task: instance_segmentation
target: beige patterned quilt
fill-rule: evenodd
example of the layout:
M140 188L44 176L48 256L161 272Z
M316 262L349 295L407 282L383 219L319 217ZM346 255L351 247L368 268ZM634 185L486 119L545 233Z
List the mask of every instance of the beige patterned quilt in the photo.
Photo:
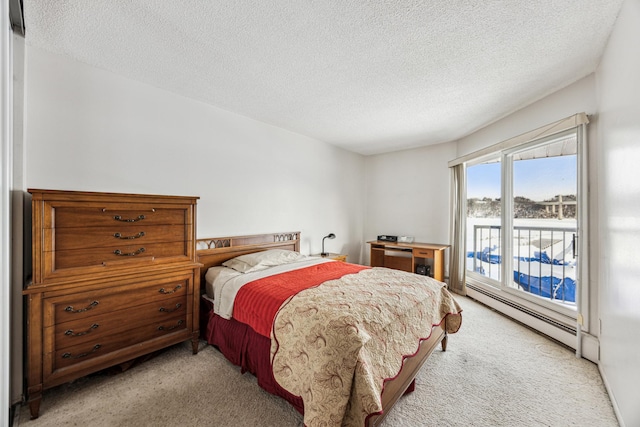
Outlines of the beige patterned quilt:
M446 328L448 333L458 332L461 322L460 307L442 283L428 277L384 268L372 268L334 280L300 292L283 304L274 321L272 332L271 359L275 378L281 386L304 401L304 422L307 427L324 426L364 426L367 415L382 411L381 395L385 379L394 378L401 370L403 357L417 353L420 340L430 337L432 326L440 324L447 316Z

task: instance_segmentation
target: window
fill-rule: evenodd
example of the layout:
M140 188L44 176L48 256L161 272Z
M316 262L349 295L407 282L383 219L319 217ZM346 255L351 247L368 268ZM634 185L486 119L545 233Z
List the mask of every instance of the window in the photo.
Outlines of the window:
M586 250L586 233L580 233L586 223L586 202L581 196L585 194L584 129L588 121L585 114L579 114L476 152L450 162L454 179L456 202L452 204L454 216L452 235L452 242L458 242L464 249L456 254L451 270L462 269L464 274L457 276L473 290L538 318L572 327L586 309L588 292L579 288L589 283L584 278L581 253ZM465 172L461 175L457 171L461 166Z

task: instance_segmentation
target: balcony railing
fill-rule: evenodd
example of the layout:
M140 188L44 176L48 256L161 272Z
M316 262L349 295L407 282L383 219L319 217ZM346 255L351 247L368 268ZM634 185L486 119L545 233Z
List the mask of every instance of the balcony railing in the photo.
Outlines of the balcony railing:
M509 284L513 287L549 300L575 306L576 290L576 228L566 228L514 226L513 237L513 281ZM473 250L467 253L468 269L501 282L502 253L501 248L501 226L491 225L473 225Z

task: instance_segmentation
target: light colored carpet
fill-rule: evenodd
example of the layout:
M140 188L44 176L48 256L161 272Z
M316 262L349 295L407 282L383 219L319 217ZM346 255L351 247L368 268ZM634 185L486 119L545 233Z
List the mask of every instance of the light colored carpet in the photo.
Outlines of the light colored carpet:
M383 426L619 426L596 366L583 359L576 359L573 352L467 298L457 297L464 310L462 329L450 337L447 353L436 350L419 374L415 392L402 398L386 419ZM303 426L302 417L283 400L268 394L258 387L255 378L249 374L242 375L214 347L202 345L198 355L191 355L190 344L186 343L171 348L155 357L118 375L98 374L44 392L39 419L30 421L27 405L18 410L14 425L23 427L58 426L270 426Z

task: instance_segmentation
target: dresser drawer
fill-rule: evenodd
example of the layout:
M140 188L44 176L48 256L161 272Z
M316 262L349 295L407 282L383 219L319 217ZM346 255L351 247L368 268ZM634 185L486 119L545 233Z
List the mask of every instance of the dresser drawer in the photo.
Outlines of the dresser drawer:
M191 327L186 316L182 315L173 317L163 320L145 324L121 333L101 336L84 343L64 348L56 348L52 355L51 365L52 371L90 360L97 357L107 355L112 352L134 345L138 345L142 342L173 333L185 333Z
M51 255L54 257L54 271L73 268L109 265L116 263L157 260L167 258L173 258L178 261L180 257L188 259L187 250L187 242L183 241L171 242L145 244L144 242L129 242L110 247L102 247L57 251Z
M59 251L100 247L118 247L124 244L144 244L164 242L183 242L188 240L185 225L159 225L155 226L141 225L134 227L123 227L116 225L107 227L83 227L52 229L45 230L45 238L55 242L53 250Z
M195 256L194 243L195 205L188 198L127 195L122 196L106 194L47 192L40 194L36 192L33 204L34 228L33 232L34 252L38 254L33 271L34 282L58 283L65 278L77 278L84 275L108 275L120 269L134 268L146 263L150 269L152 265L193 260ZM37 201L42 197L53 199ZM122 202L112 202L120 198Z
M143 205L118 205L106 205L102 207L88 207L80 203L76 205L51 206L50 216L45 219L45 228L93 227L108 226L116 226L128 228L144 225L178 225L188 223L189 214L189 207L179 208L159 208L152 205L147 206Z
M413 255L414 257L423 258L434 258L434 250L432 249L413 249Z
M184 299L184 304L188 305L187 310L191 312L191 299L186 296L192 293L187 279L185 279L177 281L171 280L156 282L154 284L137 287L129 286L119 286L102 289L97 291L78 293L71 295L47 298L43 300L44 321L42 326L47 327L88 318L102 314L109 314L119 310L142 306L151 302L161 302L166 304L165 310L173 309L176 305L171 303L176 296Z
M51 334L45 337L45 347L58 350L92 341L97 341L108 335L121 334L149 323L162 325L162 329L168 331L175 326L175 322L164 323L168 320L180 316L183 324L187 315L187 305L186 296L179 296L169 299L107 313L92 316L57 324L44 330L46 335ZM52 338L51 344L47 341Z

